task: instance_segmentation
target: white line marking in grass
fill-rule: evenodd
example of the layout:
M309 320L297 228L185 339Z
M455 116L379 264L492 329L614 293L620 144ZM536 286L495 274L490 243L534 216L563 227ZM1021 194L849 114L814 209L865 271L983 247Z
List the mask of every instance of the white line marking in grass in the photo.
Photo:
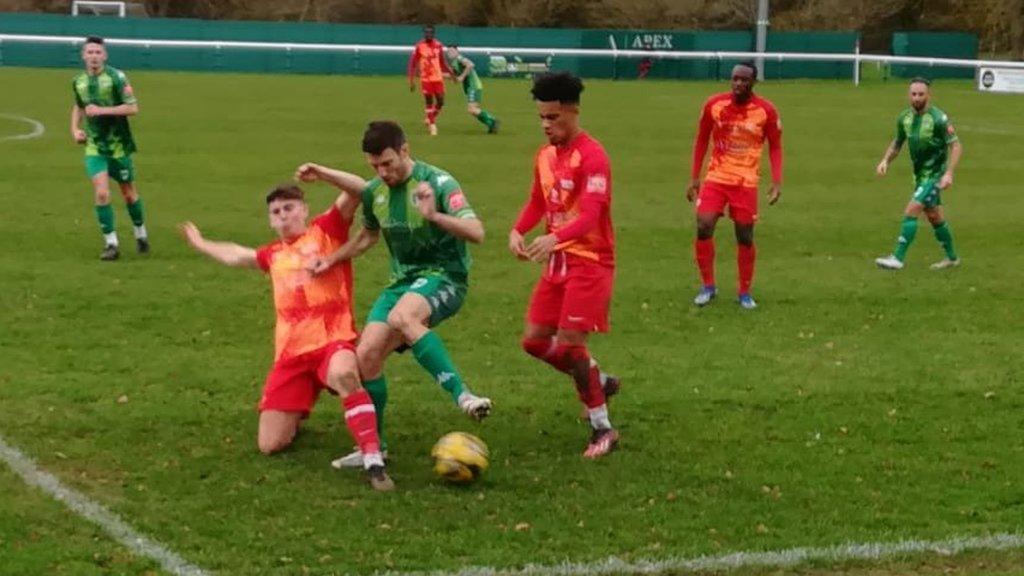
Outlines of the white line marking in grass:
M28 140L42 136L45 132L45 128L42 123L34 119L22 116L3 113L0 113L0 118L4 118L27 123L32 126L32 131L22 134L7 136L0 136L0 141L13 140Z
M566 563L551 565L528 565L520 569L472 567L450 572L441 571L423 572L384 572L378 574L393 576L590 576L614 574L653 574L691 572L713 572L750 568L786 568L813 561L838 564L850 561L874 561L907 555L927 553L949 556L972 550L1000 551L1024 548L1024 534L997 534L992 536L969 537L956 537L937 541L909 540L892 543L854 543L828 547L808 548L804 547L762 552L738 552L722 555L691 558L671 558L663 560L640 560L626 561L613 557L593 563Z
M147 557L159 563L164 570L176 576L206 576L210 573L188 562L159 543L140 534L116 515L84 495L64 485L53 475L39 468L32 459L10 445L0 435L0 458L29 485L37 487L64 504L73 511L98 525L120 543L139 556Z

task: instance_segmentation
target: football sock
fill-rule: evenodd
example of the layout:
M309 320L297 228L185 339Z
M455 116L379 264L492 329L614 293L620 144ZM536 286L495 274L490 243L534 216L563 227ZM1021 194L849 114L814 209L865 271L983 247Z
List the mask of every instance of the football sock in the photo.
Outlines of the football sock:
M482 111L479 115L476 116L477 120L484 124L489 128L493 127L495 120L493 116L486 111Z
M434 123L436 116L436 110L433 106L429 106L425 108L425 118L427 123L430 124Z
M953 238L948 222L944 221L937 225L933 225L933 231L936 238L945 251L946 255L949 260L957 260L958 258L954 245Z
M588 415L592 428L597 429L608 429L612 428L608 414L607 404L603 404L594 408L588 408Z
M363 387L369 395L373 403L375 409L377 430L382 450L387 450L387 443L384 434L385 410L388 398L388 391L385 377L382 373L379 377L371 380L367 380L363 382Z
M138 228L144 226L144 218L143 203L141 197L137 197L135 202L126 204L126 207L129 215L134 226Z
M428 332L413 344L411 348L416 361L433 376L437 383L441 385L452 397L453 401L457 404L460 396L466 388L444 344L438 335L432 331Z
M715 246L713 238L695 240L695 256L700 272L703 285L709 287L715 285L714 267L715 253Z
M756 255L756 248L754 244L747 245L737 244L737 251L738 277L738 294L748 294L751 286L754 274Z
M109 204L97 204L95 207L96 216L102 233L106 236L114 233L115 227L115 218L112 206ZM108 239L108 244L117 245L116 234L112 243Z
M374 455L379 459L381 447L378 433L374 406L368 393L361 389L356 392L349 394L343 401L345 422L352 436L364 456L364 464L368 465L367 460Z
M564 355L556 355L557 345L556 338L552 336L547 338L539 338L533 339L527 338L522 341L522 348L529 354L547 363L557 370L564 373L571 375L573 366L572 360ZM601 370L597 361L592 356L590 359L590 369L596 371L602 387L607 381L608 375Z
M560 365L567 365L571 367L567 371L573 378L579 398L589 409L597 408L605 404L605 396L601 383L600 372L596 366L592 366L589 352L585 345L575 345L557 344L553 356L557 357Z
M902 262L905 258L907 252L916 234L918 226L917 218L912 216L905 216L901 226L901 232L895 249L893 254L896 259Z

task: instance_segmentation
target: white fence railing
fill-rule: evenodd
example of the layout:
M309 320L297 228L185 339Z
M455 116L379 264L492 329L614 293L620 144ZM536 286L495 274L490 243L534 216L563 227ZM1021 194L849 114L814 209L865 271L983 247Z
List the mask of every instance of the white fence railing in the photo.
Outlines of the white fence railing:
M861 63L910 64L929 66L943 66L976 69L983 67L998 67L1024 70L1024 62L1014 61L960 59L845 53L742 52L728 51L673 51L618 49L535 48L513 47L460 46L460 51L467 54L490 55L547 56L626 58L651 58L681 60L737 60L756 59L766 62L800 61L811 62L848 62L854 64L854 82L859 83L859 68ZM182 48L244 49L362 53L410 53L411 46L401 45L345 44L203 40L182 40L106 38L105 42L110 45L149 48L155 47ZM0 46L4 42L18 42L77 45L85 39L75 36L22 35L0 33Z

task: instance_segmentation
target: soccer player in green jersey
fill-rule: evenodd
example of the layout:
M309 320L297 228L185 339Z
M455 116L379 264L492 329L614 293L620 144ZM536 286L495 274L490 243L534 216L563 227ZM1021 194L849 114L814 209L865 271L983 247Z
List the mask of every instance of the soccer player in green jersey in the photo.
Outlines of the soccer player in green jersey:
M467 292L470 263L466 242L481 243L484 237L484 228L457 181L445 171L413 158L401 126L391 121L371 122L363 137L362 148L377 176L368 182L356 175L310 163L298 167L296 177L305 182L326 181L360 199L363 207L363 225L357 235L327 258L314 260L309 272L318 274L336 264L359 256L376 244L383 235L391 256L391 281L373 305L358 343L357 354L363 384L373 399L382 436L387 390L383 369L384 359L394 351L408 347L417 361L470 417L480 421L491 411L491 400L474 395L466 385L440 337L431 329L459 311ZM335 467L362 467L362 455L357 451L335 461Z
M128 117L138 113L138 104L130 83L122 71L106 65L107 54L102 37L89 36L86 40L81 52L86 71L77 75L72 82L74 101L71 111L71 132L74 142L85 145L85 168L94 188L95 212L106 244L100 259L109 261L118 259L120 254L110 197L110 179L117 181L133 224L138 253L148 253L150 249L144 218L143 204L134 184L135 174L131 155L137 150L129 126Z
M488 133L497 133L501 121L481 108L483 91L483 86L471 60L460 54L457 46L449 46L446 51L449 66L455 75L454 80L461 83L467 98L467 111L480 122L486 126Z
M962 149L954 128L947 115L935 106L930 105L930 82L923 78L915 78L910 81L909 92L910 107L898 115L895 137L876 169L878 176L886 175L890 163L899 153L905 142L909 144L910 159L913 167L915 190L905 209L900 235L893 254L875 259L876 265L885 269L898 270L903 268L906 254L916 235L919 215L923 212L932 226L934 235L945 251L945 258L930 267L937 270L955 267L960 264L949 225L945 220L941 205L941 193L953 184L954 171L960 160Z

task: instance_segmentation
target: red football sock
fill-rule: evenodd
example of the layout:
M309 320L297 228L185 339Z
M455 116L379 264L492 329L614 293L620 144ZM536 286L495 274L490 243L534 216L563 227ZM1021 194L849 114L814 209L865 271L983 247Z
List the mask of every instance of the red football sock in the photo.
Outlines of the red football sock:
M756 247L752 244L748 246L740 244L737 247L738 281L738 294L744 294L749 293L754 274L756 255Z
M588 408L595 408L605 404L606 400L603 388L600 379L600 373L596 366L591 366L591 358L585 345L575 345L557 344L554 355L560 359L559 363L564 366L569 366L564 371L569 373L573 378L581 402Z
M364 388L344 398L343 402L346 425L363 454L380 453L380 442L377 430L377 422L375 409L371 398Z
M436 110L433 106L429 106L425 108L425 119L428 124L433 124L435 120L436 116Z
M713 237L707 239L697 239L694 244L696 261L701 275L703 286L715 286L714 268L715 252L715 246Z

